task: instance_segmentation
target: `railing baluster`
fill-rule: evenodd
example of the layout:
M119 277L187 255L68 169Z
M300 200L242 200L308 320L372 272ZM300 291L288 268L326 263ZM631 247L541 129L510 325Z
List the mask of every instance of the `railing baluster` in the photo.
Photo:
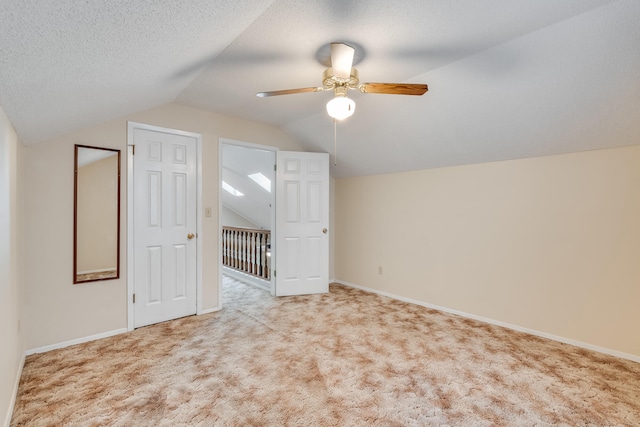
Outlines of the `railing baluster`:
M248 231L249 251L249 260L248 269L249 273L255 275L254 266L254 243L253 241L254 237L254 233L250 231Z
M238 260L238 231L234 229L233 234L233 263L233 267L237 269L239 267Z
M260 277L262 277L262 234L258 234L256 240L256 275Z
M267 250L270 240L270 231L236 227L229 227L223 226L222 233L222 255L223 265L270 281L270 270L268 264Z
M259 263L260 265L258 275L259 273L259 276L264 278L264 274L265 258L264 253L265 255L265 243L266 239L264 239L264 235L260 235L259 246Z
M252 253L253 261L252 274L257 275L258 275L258 264L259 264L257 256L258 245L257 242L259 237L259 233L255 232L253 233L252 246Z
M242 231L241 233L242 237L242 269L243 271L247 271L247 235L246 231Z
M222 259L223 265L227 266L227 262L226 245L227 244L226 235L227 231L223 229L222 234Z

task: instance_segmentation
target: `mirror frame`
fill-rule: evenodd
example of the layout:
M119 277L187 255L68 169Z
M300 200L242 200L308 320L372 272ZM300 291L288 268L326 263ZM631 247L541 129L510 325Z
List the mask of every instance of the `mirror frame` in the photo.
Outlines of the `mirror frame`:
M75 144L74 163L74 214L73 237L73 284L81 284L99 281L120 279L120 226L121 194L121 149L116 149ZM85 280L78 280L77 268L78 254L78 171L78 157L80 148L84 148L91 149L109 151L117 153L117 199L116 214L117 218L116 237L116 275L112 277L101 278Z

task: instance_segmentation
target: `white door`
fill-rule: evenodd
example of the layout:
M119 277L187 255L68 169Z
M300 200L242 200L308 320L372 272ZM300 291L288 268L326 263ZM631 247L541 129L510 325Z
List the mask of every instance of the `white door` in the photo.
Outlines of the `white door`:
M276 259L275 278L276 296L320 293L328 293L329 257L329 155L324 153L289 152L278 151L277 156L276 191L276 242L275 253Z
M133 261L134 293L134 328L189 315L196 313L196 265L197 188L196 137L167 132L135 128L133 135L135 153L133 157L134 181Z

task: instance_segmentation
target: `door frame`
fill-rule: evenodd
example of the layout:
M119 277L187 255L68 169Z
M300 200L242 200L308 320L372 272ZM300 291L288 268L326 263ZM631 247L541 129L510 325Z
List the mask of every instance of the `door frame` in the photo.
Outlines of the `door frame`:
M233 145L251 149L255 149L273 152L274 157L273 160L275 165L277 162L277 152L280 150L276 147L263 145L225 138L219 138L218 167L218 236L222 236L222 205L221 192L223 164L223 145ZM271 196L271 269L273 273L276 257L276 221L276 190L274 181ZM218 239L218 284L218 298L220 308L224 305L222 292L223 274L223 257L221 239ZM271 274L270 293L275 296L275 275Z
M131 332L134 328L134 314L133 297L135 289L134 268L135 261L134 256L134 194L133 147L133 134L135 129L149 130L196 138L196 198L197 202L196 213L196 315L202 314L202 243L203 239L202 214L202 135L197 133L185 131L128 121L127 126L127 218L126 226L127 234L127 330Z

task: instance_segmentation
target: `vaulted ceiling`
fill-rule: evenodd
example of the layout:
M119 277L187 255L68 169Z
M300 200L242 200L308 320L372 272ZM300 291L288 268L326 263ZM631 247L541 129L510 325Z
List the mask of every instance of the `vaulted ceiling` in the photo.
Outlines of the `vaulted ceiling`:
M328 58L328 44L338 40L356 47L356 64L362 81L428 83L430 92L421 97L350 93L357 105L354 116L337 124L337 165L331 167L335 177L384 173L545 155L627 145L640 144L640 0L406 0L304 1L288 0L186 1L164 0L114 0L99 2L68 0L41 2L11 0L4 3L0 21L0 102L24 143L33 144L81 128L172 102L279 126L308 150L334 152L334 127L324 108L331 92L299 94L260 99L254 95L259 91L318 86Z
M275 152L240 146L232 144L223 144L222 151L222 178L224 191L220 193L221 201L224 206L262 229L271 229L272 223L272 191L274 187L275 177L274 167L276 160ZM250 177L260 174L264 177L260 184Z

